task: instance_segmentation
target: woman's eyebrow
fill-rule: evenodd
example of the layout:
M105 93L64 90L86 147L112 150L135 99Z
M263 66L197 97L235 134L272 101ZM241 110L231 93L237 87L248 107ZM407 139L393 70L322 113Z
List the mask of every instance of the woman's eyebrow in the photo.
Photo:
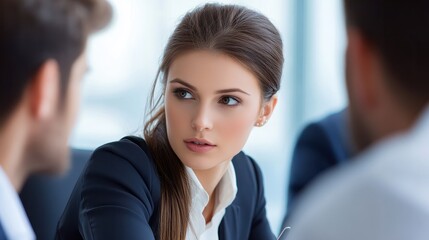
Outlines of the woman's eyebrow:
M239 92L246 94L246 95L250 95L250 94L238 88L233 88L229 89L224 89L216 91L216 93L220 94L224 93Z
M170 83L178 83L183 85L191 89L192 90L196 91L196 87L195 87L192 85L186 82L185 81L178 78L176 78L172 80L171 79Z
M239 88L231 88L229 89L225 89L217 90L216 92L217 94L221 94L235 92L240 92L250 96L250 94ZM181 79L177 78L174 79L169 82L172 83L178 83L183 85L189 88L194 91L198 90L197 89L196 87L188 83Z

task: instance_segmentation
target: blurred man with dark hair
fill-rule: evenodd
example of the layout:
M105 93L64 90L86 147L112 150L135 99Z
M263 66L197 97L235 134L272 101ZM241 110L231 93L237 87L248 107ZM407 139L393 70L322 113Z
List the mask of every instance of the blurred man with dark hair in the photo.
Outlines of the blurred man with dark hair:
M331 240L375 239L380 240L419 239L428 239L429 233L429 66L429 0L344 0L348 41L346 58L347 86L348 91L351 129L355 143L363 152L350 164L327 175L314 185L305 195L301 203L292 215L291 224L292 229L287 239L308 240L322 239Z
M36 239L17 195L29 175L40 172L51 173L63 173L68 167L68 138L77 113L81 79L87 67L85 53L87 39L90 34L104 27L111 19L111 6L104 0L0 0L0 239Z

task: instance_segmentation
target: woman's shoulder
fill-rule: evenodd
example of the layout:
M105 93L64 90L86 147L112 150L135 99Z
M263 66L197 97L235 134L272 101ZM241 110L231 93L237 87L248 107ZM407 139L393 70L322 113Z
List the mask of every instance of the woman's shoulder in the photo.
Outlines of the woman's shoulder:
M103 161L111 161L121 159L130 163L139 165L142 164L148 164L152 165L153 161L151 156L150 151L144 139L136 136L126 136L119 140L113 142L107 143L97 148L92 155L91 159L98 158L96 157L103 154Z
M146 219L148 222L157 212L156 210L159 205L161 193L160 181L153 161L151 157L147 146L144 140L138 137L125 137L117 141L105 144L96 149L89 160L85 169L74 191L73 196L78 201L72 201L76 209L80 209L80 213L86 213L80 220L81 226L85 226L89 229L94 230L89 222L90 219L100 219L101 225L107 217L111 222L116 218L121 219L125 222L133 221L136 213L140 215L139 220Z
M148 183L159 185L159 179L153 159L151 156L150 151L144 139L134 136L128 136L119 140L105 144L97 148L92 155L88 163L86 171L93 172L91 173L97 172L103 175L110 175L119 174L128 178L139 178Z

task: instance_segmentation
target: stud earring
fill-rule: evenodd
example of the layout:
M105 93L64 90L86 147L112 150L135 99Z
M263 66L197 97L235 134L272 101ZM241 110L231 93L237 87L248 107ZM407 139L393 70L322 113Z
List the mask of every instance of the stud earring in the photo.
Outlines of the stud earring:
M269 120L264 118L264 120L262 124L263 125L265 125L267 122Z
M263 126L267 123L268 119L267 121L266 117L263 117L261 121L262 122L258 122L255 124L257 127L261 127Z
M262 120L256 123L255 126L260 127L264 125L267 121L265 117L263 117Z

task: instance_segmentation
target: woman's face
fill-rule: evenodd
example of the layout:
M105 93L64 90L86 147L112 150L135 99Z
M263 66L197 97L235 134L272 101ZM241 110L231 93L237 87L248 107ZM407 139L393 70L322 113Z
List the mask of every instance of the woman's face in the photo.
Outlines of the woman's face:
M261 119L262 101L262 93L257 79L254 74L244 67L241 63L222 53L208 50L195 50L178 56L171 64L165 88L165 107L167 132L170 145L182 162L196 172L226 168L227 164L243 147L253 126Z

